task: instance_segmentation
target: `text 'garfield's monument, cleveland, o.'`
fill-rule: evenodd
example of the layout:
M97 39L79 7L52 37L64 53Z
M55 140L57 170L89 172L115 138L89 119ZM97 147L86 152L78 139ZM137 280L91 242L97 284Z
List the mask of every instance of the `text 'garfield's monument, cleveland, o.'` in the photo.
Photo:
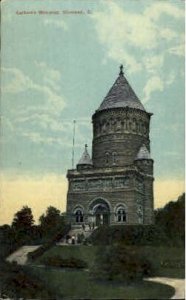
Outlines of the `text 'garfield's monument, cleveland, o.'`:
M67 215L72 226L78 227L80 225L88 223L94 226L124 224L122 225L137 224L153 224L153 161L150 155L150 141L149 137L150 119L152 114L147 112L126 79L123 72L123 66L121 66L119 75L115 82L99 107L92 116L93 130L92 153L92 159L90 158L86 144L84 152L77 165L77 169L68 170L67 176L69 183L67 199Z

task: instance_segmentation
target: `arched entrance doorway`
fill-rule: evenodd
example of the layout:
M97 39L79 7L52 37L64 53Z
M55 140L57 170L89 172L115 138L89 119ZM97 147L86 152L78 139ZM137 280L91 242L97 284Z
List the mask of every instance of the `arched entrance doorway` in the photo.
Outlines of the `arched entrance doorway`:
M92 218L93 222L96 227L103 225L109 225L110 223L110 209L108 203L103 199L97 199L91 203L90 208L90 209L92 213Z
M108 207L104 206L106 205L101 204L99 205L95 208L94 217L95 215L95 224L96 226L105 225L109 225L109 212Z

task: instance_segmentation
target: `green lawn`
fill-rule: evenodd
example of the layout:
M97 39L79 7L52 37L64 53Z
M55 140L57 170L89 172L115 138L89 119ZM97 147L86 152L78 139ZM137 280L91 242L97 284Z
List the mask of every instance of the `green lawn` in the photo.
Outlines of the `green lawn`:
M139 284L134 285L125 285L124 283L100 282L94 280L90 277L88 272L84 271L71 271L63 272L59 270L49 269L41 269L37 267L32 267L31 272L43 281L47 288L55 295L57 299L90 299L153 299L167 299L171 297L174 293L174 289L166 285L156 283L148 282L143 282Z
M137 284L126 285L126 283L116 283L109 281L97 281L91 277L90 273L86 271L68 270L47 267L43 268L39 268L38 266L28 266L31 272L43 281L44 285L60 300L63 296L67 299L78 299L82 298L91 299L133 299L137 298L150 299L169 299L174 293L174 289L168 286L157 283L149 282L142 282ZM144 247L139 247L140 252L141 252L152 261L155 271L154 276L159 276L184 278L184 267L179 265L179 262L184 262L184 249L180 248L160 247L154 247L146 246ZM72 257L81 259L87 262L90 269L96 258L96 252L99 246L88 246L77 245L73 246L56 246L50 249L46 252L33 263L36 265L41 265L44 258L56 255L66 259ZM104 247L100 248L104 251Z
M152 262L155 271L154 276L184 278L185 270L183 264L184 262L185 252L183 248L165 247L157 247L146 246L142 247L139 247L139 251ZM50 249L35 261L36 264L42 264L42 259L54 255L58 255L63 258L67 258L74 257L86 261L90 268L94 264L96 251L100 246L89 246L78 245L74 246L56 246ZM100 247L103 249L104 252L104 247Z

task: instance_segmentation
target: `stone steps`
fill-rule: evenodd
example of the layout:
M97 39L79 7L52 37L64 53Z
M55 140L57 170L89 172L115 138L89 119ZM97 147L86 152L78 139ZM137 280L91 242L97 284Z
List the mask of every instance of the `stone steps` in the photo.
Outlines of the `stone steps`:
M86 229L80 228L74 228L76 227L73 228L68 232L66 236L70 236L71 237L68 241L64 238L56 244L59 245L64 245L79 244L78 242L77 244L78 235L84 235L84 239L83 240L87 239L92 233L94 231L93 229L85 228Z

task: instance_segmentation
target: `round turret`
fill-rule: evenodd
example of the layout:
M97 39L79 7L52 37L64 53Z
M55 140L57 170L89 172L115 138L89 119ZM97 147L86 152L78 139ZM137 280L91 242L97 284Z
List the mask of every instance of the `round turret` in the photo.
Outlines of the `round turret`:
M153 173L153 160L152 160L149 152L145 144L143 144L140 148L138 152L134 162L135 162L136 166L141 170L147 174L152 175Z
M87 147L88 147L86 143L85 146L85 148L81 158L80 159L77 165L77 170L86 169L92 168L92 161L88 152Z
M93 134L92 157L94 167L103 167L124 166L132 164L140 147L144 143L149 148L150 141L149 140L149 128L151 113L146 112L145 109L126 79L124 75L122 66L121 65L119 75L112 87L98 109L92 117L93 127Z

